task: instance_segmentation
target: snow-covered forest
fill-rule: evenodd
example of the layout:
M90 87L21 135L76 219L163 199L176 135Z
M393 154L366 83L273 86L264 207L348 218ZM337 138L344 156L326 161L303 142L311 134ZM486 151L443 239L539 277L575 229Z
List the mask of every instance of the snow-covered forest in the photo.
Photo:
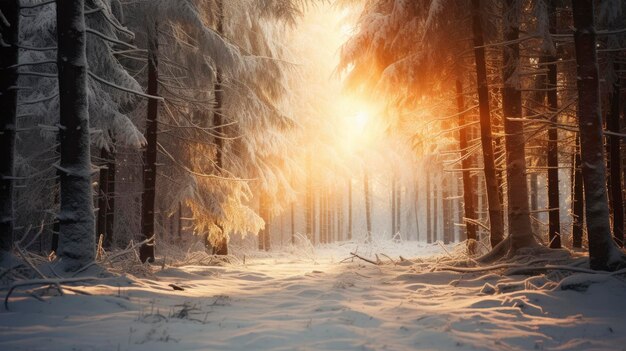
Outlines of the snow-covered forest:
M0 0L0 298L0 350L626 350L626 253L624 249L626 168L626 0Z

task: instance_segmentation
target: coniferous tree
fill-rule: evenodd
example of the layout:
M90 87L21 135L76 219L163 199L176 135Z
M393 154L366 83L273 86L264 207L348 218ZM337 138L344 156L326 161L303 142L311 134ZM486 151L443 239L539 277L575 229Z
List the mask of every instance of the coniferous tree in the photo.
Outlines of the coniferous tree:
M86 34L84 1L57 0L58 58L57 62L59 91L60 121L59 135L61 156L59 167L60 187L59 239L58 255L63 271L75 271L94 260L95 256L95 229L91 182L91 174L89 120L87 89L87 75Z
M591 268L595 270L616 270L626 265L626 260L615 244L612 237L609 218L609 211L606 184L606 166L604 161L603 132L600 110L599 77L597 58L597 48L593 0L579 0L573 2L574 36L576 53L578 100L578 122L580 133L580 144L582 179L584 187L586 224L589 244L589 256Z
M9 256L13 245L13 234L15 218L14 203L15 149L16 141L15 136L17 124L17 91L14 87L18 86L17 82L18 76L17 72L18 56L19 8L19 0L11 1L1 1L0 7L0 43L0 86L0 124L0 149L3 154L0 164L0 263Z
M480 136L483 154L483 163L487 196L490 227L490 241L493 248L502 241L504 237L504 228L502 207L500 203L499 188L497 179L493 147L493 142L491 122L491 110L489 104L489 86L488 86L483 27L483 16L481 2L480 0L472 0L472 27L476 72L476 76L480 116Z

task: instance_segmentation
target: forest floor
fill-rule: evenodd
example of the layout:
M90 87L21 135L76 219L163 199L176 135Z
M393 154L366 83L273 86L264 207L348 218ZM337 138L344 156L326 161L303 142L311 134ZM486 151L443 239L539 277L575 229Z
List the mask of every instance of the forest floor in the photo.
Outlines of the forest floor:
M337 244L315 249L296 249L292 247L281 252L252 254L223 266L192 265L176 266L154 266L149 274L111 277L91 284L73 285L90 296L67 291L64 296L49 296L54 289L19 290L10 297L9 310L0 311L0 350L380 350L570 350L626 350L626 284L621 277L576 273L565 278L563 273L546 274L529 280L527 276L503 276L501 271L468 273L433 271L438 259L448 255L440 245L386 242L371 246L354 243ZM375 260L376 252L385 264L375 265L357 258L345 260L356 249L361 256ZM411 260L402 262L400 255ZM454 246L447 249L454 254Z

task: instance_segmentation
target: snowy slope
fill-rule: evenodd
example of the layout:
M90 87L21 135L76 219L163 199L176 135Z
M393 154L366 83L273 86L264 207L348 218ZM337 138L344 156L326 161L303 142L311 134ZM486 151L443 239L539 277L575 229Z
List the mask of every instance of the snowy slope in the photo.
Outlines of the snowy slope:
M99 285L78 287L94 296L73 295L46 297L44 303L21 292L11 299L8 311L0 311L0 350L376 350L453 350L601 349L626 350L626 285L622 278L574 274L559 286L549 281L562 279L552 274L523 282L527 277L506 278L494 273L429 272L429 264L400 261L399 257L427 257L443 250L437 245L380 243L375 247L353 244L335 245L316 250L303 259L301 254L275 253L246 258L246 262L219 267L212 266L156 267L152 278L117 277L104 280ZM360 255L375 259L374 253L386 253L397 263L378 266L357 259L339 263L357 248ZM182 287L185 291L175 291L169 284ZM378 255L382 261L389 262L388 258ZM596 280L591 284L578 284Z

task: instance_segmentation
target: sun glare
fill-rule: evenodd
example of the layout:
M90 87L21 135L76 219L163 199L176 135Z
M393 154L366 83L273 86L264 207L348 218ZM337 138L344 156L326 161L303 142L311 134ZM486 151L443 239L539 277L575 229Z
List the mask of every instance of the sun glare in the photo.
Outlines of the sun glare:
M359 132L359 133L364 131L366 126L367 126L369 119L369 117L368 113L364 111L359 111L355 116L353 121L355 129Z

